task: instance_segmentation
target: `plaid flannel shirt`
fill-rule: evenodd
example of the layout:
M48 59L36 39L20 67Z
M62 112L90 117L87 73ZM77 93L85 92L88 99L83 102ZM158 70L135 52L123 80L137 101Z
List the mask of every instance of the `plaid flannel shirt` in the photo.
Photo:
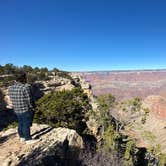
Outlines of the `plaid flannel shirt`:
M31 90L29 85L28 84L24 84L17 82L15 84L9 87L9 91L8 92L13 105L14 111L17 113L22 113L27 111L32 110L34 109L34 105L33 102Z

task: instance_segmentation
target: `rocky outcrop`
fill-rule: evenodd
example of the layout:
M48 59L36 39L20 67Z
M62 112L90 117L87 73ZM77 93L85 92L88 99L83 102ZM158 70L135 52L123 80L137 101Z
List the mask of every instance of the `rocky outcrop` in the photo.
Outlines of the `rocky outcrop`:
M151 95L153 96L148 96L144 101L144 103L149 109L150 110L156 114L159 118L166 119L166 98L165 98L161 96L157 96Z
M44 92L47 93L51 91L68 90L72 90L75 86L73 84L72 80L70 79L65 78L57 76L54 76L51 80L47 81L40 81L36 82L39 83L43 85L44 86L40 89Z
M3 166L28 165L32 166L43 165L73 165L79 164L77 160L80 153L84 147L83 141L81 137L73 130L65 128L52 128L47 125L41 125L33 124L32 128L31 129L33 138L38 138L39 140L38 142L34 144L28 145L24 142L20 142L20 141L17 134L16 128L13 128L6 131L0 132L0 165Z
M12 103L8 94L8 89L4 88L3 89L1 94L3 95L1 95L2 97L0 100L0 110L12 109L13 107Z
M81 73L71 73L71 76L75 82L75 84L79 85L79 87L80 85L83 90L85 94L86 93L89 98L92 98L93 97L91 89L91 85L83 79L83 75L82 77Z
M81 73L72 73L71 75L72 77L76 83L77 84L83 89L84 93L86 93L90 100L90 105L92 106L92 110L96 113L100 110L98 110L98 105L92 93L91 86L88 82L85 81ZM87 112L88 120L86 123L89 130L97 137L98 133L99 126L95 119L91 116L89 112Z

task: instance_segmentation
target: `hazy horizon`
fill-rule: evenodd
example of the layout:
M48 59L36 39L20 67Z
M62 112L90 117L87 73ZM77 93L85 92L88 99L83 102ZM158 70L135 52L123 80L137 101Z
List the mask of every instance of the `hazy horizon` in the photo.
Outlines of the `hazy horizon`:
M34 66L28 65L34 68L37 67L41 68L45 68L45 67L49 70L53 70L55 68L57 68L57 69L69 72L126 72L130 71L128 72L133 71L160 71L164 70L165 72L166 68L157 68L159 69L155 68L146 68L142 69L144 68L140 69L114 69L102 70L96 69L98 70L80 70L74 71L76 70L69 70L71 71L67 70L64 70L56 67L55 65L53 68L49 68L48 66ZM18 65L16 65L12 63L7 63L10 64L11 64L17 67L24 67L22 66L26 65L28 64L24 64L20 66ZM0 64L0 66L3 66L7 64L5 64Z

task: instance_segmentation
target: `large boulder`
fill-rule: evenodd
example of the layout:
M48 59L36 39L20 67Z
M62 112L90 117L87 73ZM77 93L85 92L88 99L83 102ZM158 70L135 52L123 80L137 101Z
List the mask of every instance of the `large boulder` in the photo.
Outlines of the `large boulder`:
M55 91L53 90L57 91L66 90L71 90L75 87L72 82L72 80L65 78L57 76L53 77L51 80L47 81L40 81L37 83L41 83L43 86L44 87L40 90L43 91L45 93L49 93L51 91Z
M0 110L12 109L13 107L12 103L8 94L8 89L3 89L2 91L0 88Z
M73 165L78 165L78 157L84 146L82 138L77 134L75 130L73 130L66 128L52 128L47 125L41 125L33 124L31 131L33 138L39 138L38 142L34 144L28 145L24 142L20 142L17 133L16 128L10 129L4 132L0 132L0 165L4 166L27 165L35 166L40 165Z

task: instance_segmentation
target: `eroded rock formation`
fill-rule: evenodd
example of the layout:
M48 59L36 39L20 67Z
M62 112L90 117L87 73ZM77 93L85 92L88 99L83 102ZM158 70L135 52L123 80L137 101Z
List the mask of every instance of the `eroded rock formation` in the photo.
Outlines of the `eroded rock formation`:
M154 96L148 96L144 101L144 102L149 109L150 110L156 114L159 118L166 119L166 98L165 98L161 96L157 96L153 95Z

